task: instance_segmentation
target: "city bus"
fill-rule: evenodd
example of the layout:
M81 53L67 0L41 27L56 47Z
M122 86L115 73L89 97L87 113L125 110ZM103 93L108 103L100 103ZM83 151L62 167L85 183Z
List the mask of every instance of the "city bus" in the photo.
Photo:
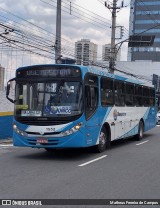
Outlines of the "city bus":
M51 65L36 65L17 68L15 78L8 81L7 86L6 96L14 105L13 136L13 142L15 146L38 148L43 148L49 151L61 148L75 148L92 147L98 152L103 152L106 148L110 146L111 141L135 136L139 140L143 138L143 134L156 126L155 90L153 86L145 83L141 80L129 78L114 74L110 74L105 70L89 66L68 65L62 64L55 64ZM10 99L10 84L15 80L15 99Z

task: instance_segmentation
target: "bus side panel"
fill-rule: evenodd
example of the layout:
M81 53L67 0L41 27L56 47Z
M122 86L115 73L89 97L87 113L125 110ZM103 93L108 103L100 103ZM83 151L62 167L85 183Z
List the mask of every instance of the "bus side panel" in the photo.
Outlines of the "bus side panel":
M127 138L135 135L138 134L138 129L140 120L143 119L144 115L146 114L147 108L148 107L141 107L129 106L131 107L127 106L129 107L123 107L123 112L127 114L126 115L122 117L122 121L124 128L124 135L120 138Z
M85 125L85 129L86 143L86 147L89 146L93 146L97 144L97 140L99 136L100 130L102 126L101 119L101 109L99 106L96 111L91 118L86 121Z
M101 107L100 109L99 120L100 118L101 129L102 127L105 123L108 123L110 127L111 133L111 138L113 134L114 136L114 126L111 125L111 123L113 120L113 115L112 117L113 113L113 107ZM97 142L98 144L98 139Z
M123 134L123 130L121 120L121 118L116 115L118 114L116 113L121 112L121 107L117 107L113 106L115 107L103 107L101 111L103 113L101 113L103 117L102 120L103 125L104 123L108 123L110 127L111 135L111 141L114 140L119 137Z
M101 115L100 117L102 121L102 126L105 122L109 123L111 131L111 141L124 138L127 138L134 135L138 134L138 129L140 120L143 119L144 121L144 131L146 131L155 127L156 123L156 118L155 120L156 112L156 111L154 107L153 108L141 107L117 107L113 106L115 107L105 108L103 107L101 111Z
M150 107L149 109L148 107L146 114L144 116L144 127L145 125L144 131L147 131L155 127L156 125L156 108L154 107Z

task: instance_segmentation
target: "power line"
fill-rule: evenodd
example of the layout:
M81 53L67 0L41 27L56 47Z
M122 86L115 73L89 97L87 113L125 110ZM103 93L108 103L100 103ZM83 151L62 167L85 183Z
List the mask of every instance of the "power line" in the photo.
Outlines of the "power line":
M76 11L74 6L72 6L73 10L72 9L72 13L71 15L80 19L81 19L86 22L91 23L91 24L99 27L104 29L109 28L110 28L110 24L109 24L103 21L102 23L102 21L100 22L96 17L93 21L92 18L94 18L86 13L88 15L86 16L83 15L84 11L83 13L78 13L78 11L77 9ZM66 6L62 5L62 11L66 13L70 14L70 11L68 7L66 7L69 5L66 3L64 4L67 4L67 6ZM56 6L43 0L40 0L40 1L49 5L55 8L56 8ZM50 2L54 2L54 3L56 2L52 1ZM106 25L108 24L108 26Z
M16 21L11 18L11 19L16 26L16 29L10 22L9 26L14 28L14 35L12 32L10 35L10 39L7 40L10 42L10 47L13 46L13 47L11 48L19 48L20 50L31 53L31 51L35 52L37 50L41 50L42 53L42 51L45 53L50 53L54 55L53 51L54 49L54 42L52 39L52 44L49 43L51 43L50 38L54 37L55 40L55 35L44 29L26 20L25 19L13 14L14 13L9 12L10 15L16 17L16 19L21 19L23 22L23 24L18 22L17 24ZM73 57L75 57L74 50L74 48L72 48L69 46L66 47L62 47L62 52ZM45 36L44 37L33 33L37 33L37 32L42 34ZM43 56L46 57L53 59L51 56L45 55ZM44 55L41 53L36 53L38 52L34 53L41 56ZM12 42L16 43L16 46L14 47ZM36 44L37 48L33 46ZM65 42L69 43L66 39ZM26 31L26 25L28 29ZM6 10L4 11L7 13L8 13ZM3 19L5 18L7 17L3 17ZM19 45L20 43L21 45L21 46ZM25 26L25 30L24 28ZM47 47L47 51L46 49Z

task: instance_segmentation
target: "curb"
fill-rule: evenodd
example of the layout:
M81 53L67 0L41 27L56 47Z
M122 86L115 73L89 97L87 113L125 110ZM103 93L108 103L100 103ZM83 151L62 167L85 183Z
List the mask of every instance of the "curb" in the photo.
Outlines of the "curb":
M9 139L0 139L0 144L13 144L13 139L11 138L7 138Z

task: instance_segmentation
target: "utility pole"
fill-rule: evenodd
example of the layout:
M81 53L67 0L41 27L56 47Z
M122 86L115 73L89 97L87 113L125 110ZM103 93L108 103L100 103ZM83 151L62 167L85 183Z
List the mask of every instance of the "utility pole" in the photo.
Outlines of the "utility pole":
M113 4L112 15L112 20L111 35L111 57L109 65L110 73L114 73L115 57L115 38L116 22L116 2L118 1L114 0L113 0Z
M58 63L60 63L61 57L61 0L57 0L57 7L56 22L56 35L55 50L55 61L56 65Z
M120 9L120 7L117 7L117 0L113 0L113 4L112 8L109 4L108 6L106 1L105 4L105 6L110 10L112 10L112 19L111 34L111 55L110 59L109 66L110 73L114 73L115 59L116 50L115 47L115 39L116 23L116 13L117 9Z

